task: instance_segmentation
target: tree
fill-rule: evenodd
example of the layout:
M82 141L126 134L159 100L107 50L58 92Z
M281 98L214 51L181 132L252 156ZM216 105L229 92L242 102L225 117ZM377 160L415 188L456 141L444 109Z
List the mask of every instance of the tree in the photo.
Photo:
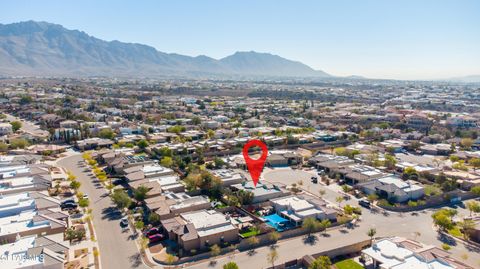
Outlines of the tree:
M16 138L18 139L11 139L10 142L10 146L12 149L16 149L19 148L23 149L29 146L29 142L25 139L21 138Z
M463 233L463 236L465 240L469 240L472 232L474 229L476 225L474 220L468 219L464 219L464 220L458 223L458 224L460 228Z
M273 231L269 233L268 236L269 240L275 243L281 238L281 237L280 233L276 232L277 231Z
M100 130L98 134L98 135L100 138L109 139L113 139L115 136L115 134L112 129L108 128L103 128L105 129Z
M480 158L472 158L471 160L470 158L469 164L473 166L474 167L474 171L476 171L476 169L480 168Z
M81 198L80 200L79 198L78 205L84 209L88 207L89 205L89 199L85 198Z
M115 190L113 194L111 196L113 201L120 210L121 208L121 210L130 206L132 202L130 198L126 192L122 190L118 189L119 190Z
M25 105L30 103L34 100L33 99L31 96L27 95L22 95L22 96L19 102L21 105Z
M142 221L136 221L135 224L135 228L139 230L142 230L144 227L144 222Z
M323 197L326 193L326 191L322 189L321 189L318 191L319 197Z
M21 129L22 125L23 124L19 121L14 121L10 122L10 123L12 127L13 132L16 132Z
M279 255L276 249L273 248L269 250L271 251L267 254L267 260L271 265L272 263L272 268L275 268L275 264L274 266L276 260L278 260L279 256Z
M413 167L406 167L403 172L403 175L402 175L404 179L410 179L416 177L418 178L418 174L415 168Z
M215 131L214 131L210 129L208 130L206 136L207 134L207 138L213 138L215 135Z
M474 186L476 187L472 187L470 190L472 193L478 196L480 196L480 186Z
M147 193L151 190L145 186L142 185L135 189L134 188L133 195L134 197L137 201L142 202L144 201L147 195Z
M385 157L384 165L389 169L391 170L394 169L397 162L397 161L394 156L390 154L386 154Z
M74 189L76 191L80 188L81 184L81 183L75 180L73 180L72 182L71 180L70 187L70 188Z
M316 219L311 217L308 217L304 219L302 224L302 228L306 230L308 234L308 237L310 237L312 233L316 231L319 227L319 223Z
M432 218L435 225L444 231L451 229L454 225L452 218L457 214L457 211L453 209L441 209L432 214Z
M367 236L369 236L371 241L373 242L373 239L377 232L375 228L370 228L367 232Z
M149 243L149 239L146 237L142 235L140 241L141 250L143 251L147 248Z
M331 226L331 224L330 220L326 219L325 219L321 221L320 220L319 226L320 230L324 232L325 232L327 228Z
M467 202L466 201L466 206L468 209L470 213L470 215L471 217L473 212L478 213L480 213L480 203L476 201L472 200Z
M7 152L8 150L8 145L6 143L2 142L0 142L0 152Z
M148 141L144 139L141 139L141 140L137 142L137 146L142 150L146 150L144 149L147 148L149 145Z
M222 168L225 164L225 162L220 158L216 157L214 160L215 166L215 168Z
M474 141L470 138L463 138L460 143L460 146L461 144L462 148L467 149L471 149L472 146Z
M176 261L176 257L171 254L167 254L165 259L166 263L170 265L174 263Z
M312 264L307 268L310 269L330 269L330 268L332 264L330 258L327 256L320 256L312 262Z
M259 239L255 236L250 236L252 237L247 238L247 242L250 246L254 247L255 246L259 243Z
M214 245L210 248L210 251L211 257L215 257L219 255L220 255L221 251L220 247L216 244Z
M251 192L250 192L243 190L239 190L236 194L237 197L240 203L240 204L245 205L251 204L253 202L254 194Z
M339 208L341 205L341 204L344 200L345 199L341 196L337 196L339 197L335 197L337 198L335 199L338 204Z
M373 194L369 194L367 197L367 200L372 203L379 198L377 194L371 193Z
M228 262L228 263L223 265L223 269L239 269L238 265L234 262Z
M173 161L171 157L167 156L166 156L161 159L160 164L165 167L172 167L173 163Z
M160 216L157 214L152 212L151 214L150 212L148 219L149 223L155 225L159 223L160 223Z
M70 241L70 244L76 237L76 231L72 228L68 228L65 232L65 239Z

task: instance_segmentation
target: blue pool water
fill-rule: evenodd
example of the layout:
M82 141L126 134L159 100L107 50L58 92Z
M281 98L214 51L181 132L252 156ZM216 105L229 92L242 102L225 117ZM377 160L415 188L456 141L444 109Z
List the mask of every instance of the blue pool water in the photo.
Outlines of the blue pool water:
M283 231L292 227L293 227L288 219L286 219L275 213L275 214L270 215L262 217L266 220L266 224L274 228L278 231Z

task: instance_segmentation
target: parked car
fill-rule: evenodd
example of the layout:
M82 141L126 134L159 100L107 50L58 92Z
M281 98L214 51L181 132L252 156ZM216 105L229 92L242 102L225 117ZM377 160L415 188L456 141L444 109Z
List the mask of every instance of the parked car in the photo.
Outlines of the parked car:
M71 199L68 199L61 202L61 204L74 203L75 203L75 201L72 197Z
M316 177L311 177L311 179L312 183L313 183L317 184L318 182L318 178Z
M368 200L362 199L358 201L358 203L359 205L364 207L366 208L370 208L371 204Z
M161 241L165 239L165 236L162 234L153 234L155 235L148 236L149 242L152 243Z
M116 186L120 185L124 183L124 180L120 179L116 178L118 179L113 180L112 183L112 184Z
M128 222L128 218L126 217L125 217L121 219L120 222L120 226L123 228L127 228L129 224Z
M68 202L70 203L65 203L60 205L60 208L63 210L72 210L77 208L78 206L77 204L73 202Z
M88 194L84 194L83 197L83 199L88 199L89 198Z
M154 228L149 229L144 232L144 235L147 237L152 235L159 234L161 233L160 229L156 227L152 227Z

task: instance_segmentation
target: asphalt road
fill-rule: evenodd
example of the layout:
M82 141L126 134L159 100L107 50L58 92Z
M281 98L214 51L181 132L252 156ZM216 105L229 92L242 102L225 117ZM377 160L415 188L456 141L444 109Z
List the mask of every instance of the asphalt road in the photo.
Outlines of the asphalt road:
M80 191L89 195L90 201L90 208L92 208L93 220L94 225L100 250L101 263L103 269L109 269L150 268L143 264L136 246L131 232L123 232L118 224L122 214L116 208L104 189L99 182L95 180L93 176L84 163L81 155L76 155L60 160L57 164L72 172L77 178L81 185Z

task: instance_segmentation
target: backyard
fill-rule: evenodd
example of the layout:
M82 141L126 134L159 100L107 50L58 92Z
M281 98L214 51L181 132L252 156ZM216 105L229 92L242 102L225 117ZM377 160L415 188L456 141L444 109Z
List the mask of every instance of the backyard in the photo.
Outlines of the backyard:
M334 264L337 269L363 269L365 268L353 260L352 259L348 259L346 260L345 260L338 262Z

